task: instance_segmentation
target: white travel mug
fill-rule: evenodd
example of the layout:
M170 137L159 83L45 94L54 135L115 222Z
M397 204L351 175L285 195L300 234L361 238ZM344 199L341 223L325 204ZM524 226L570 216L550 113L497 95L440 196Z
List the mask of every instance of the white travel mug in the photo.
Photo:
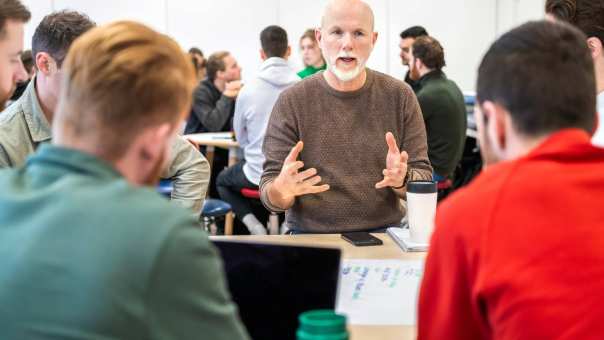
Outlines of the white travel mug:
M431 235L433 231L437 204L437 186L436 182L430 181L410 181L407 185L407 211L410 231L411 241L415 243L429 243Z

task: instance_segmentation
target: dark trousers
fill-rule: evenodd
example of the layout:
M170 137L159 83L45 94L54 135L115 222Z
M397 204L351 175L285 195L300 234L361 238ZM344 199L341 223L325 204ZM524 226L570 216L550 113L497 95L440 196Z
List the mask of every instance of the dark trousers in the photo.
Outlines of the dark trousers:
M244 197L241 193L241 189L246 188L258 190L258 186L250 182L246 177L243 171L244 160L230 167L225 169L218 175L216 183L218 192L221 199L231 204L234 212L240 220L249 213L253 213L250 200L257 200Z

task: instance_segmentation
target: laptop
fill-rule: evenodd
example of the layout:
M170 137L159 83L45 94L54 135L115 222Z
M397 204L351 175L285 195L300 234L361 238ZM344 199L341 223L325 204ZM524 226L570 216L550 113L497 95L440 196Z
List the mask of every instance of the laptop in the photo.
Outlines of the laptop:
M321 309L331 309L335 311L341 251L333 248L322 248L213 240L214 245L218 248L223 261L229 289L234 302L238 305L241 319L253 339L262 339L295 340L299 314L308 310Z

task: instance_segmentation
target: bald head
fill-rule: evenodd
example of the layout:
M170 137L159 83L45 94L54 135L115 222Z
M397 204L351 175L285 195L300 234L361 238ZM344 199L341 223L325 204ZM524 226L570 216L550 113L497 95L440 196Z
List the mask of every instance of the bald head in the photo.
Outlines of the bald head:
M374 15L372 10L368 4L360 0L331 0L325 7L321 20L321 28L324 29L332 25L334 21L337 22L353 18L360 21L369 30L373 33L374 27Z

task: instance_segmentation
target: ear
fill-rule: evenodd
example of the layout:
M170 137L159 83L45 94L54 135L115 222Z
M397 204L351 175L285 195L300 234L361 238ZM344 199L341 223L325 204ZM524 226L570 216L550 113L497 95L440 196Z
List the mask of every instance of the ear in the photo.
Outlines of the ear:
M287 59L291 56L291 47L292 46L288 45L286 53L284 57L284 59L288 60Z
M590 49L592 58L595 59L602 56L603 54L603 45L601 40L595 37L591 37L587 39L587 43L589 48Z
M47 76L51 74L53 69L54 60L50 56L48 53L44 52L40 52L36 54L35 59L36 68L42 73Z
M508 119L509 115L508 111L498 104L490 101L484 101L482 107L482 111L487 120L486 125L482 128L486 129L487 137L494 149L494 151L498 153L502 159L507 142L507 136L506 132L509 127L507 125L511 120Z
M372 44L374 47L377 41L378 36L378 32L373 32L372 35Z
M322 33L320 28L316 28L315 31L315 37L318 43L320 44L321 42L322 37Z
M154 164L158 158L159 159L165 155L167 160L170 156L165 153L170 151L171 139L174 134L174 126L169 123L164 123L160 125L147 128L147 130L141 134L141 141L140 157L147 161L152 161L151 164Z
M262 61L265 61L267 58L265 51L262 49L258 50L260 51L260 56Z

